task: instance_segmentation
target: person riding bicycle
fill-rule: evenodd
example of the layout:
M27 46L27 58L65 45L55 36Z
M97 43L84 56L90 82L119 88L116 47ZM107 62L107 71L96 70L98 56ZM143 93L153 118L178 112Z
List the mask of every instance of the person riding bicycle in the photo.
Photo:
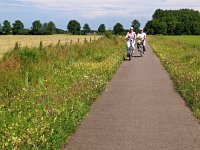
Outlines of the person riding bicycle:
M127 41L127 56L129 53L129 49L132 43L133 52L134 54L134 49L136 48L134 48L136 37L136 33L134 32L134 28L132 27L130 27L129 33L128 31L125 38Z
M144 30L141 28L140 27L139 32L137 35L138 42L137 43L137 48L139 52L139 44L143 44L143 51L145 54L146 48L145 50L145 45L146 33L142 31Z

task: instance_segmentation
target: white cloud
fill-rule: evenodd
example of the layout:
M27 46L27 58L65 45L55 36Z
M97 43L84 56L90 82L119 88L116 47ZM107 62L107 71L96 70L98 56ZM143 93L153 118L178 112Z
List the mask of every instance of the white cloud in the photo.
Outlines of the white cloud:
M143 1L139 0L72 0L20 0L14 1L22 4L31 5L41 9L46 9L60 11L72 12L77 15L80 15L87 18L92 18L104 16L112 16L127 17L132 14L137 14L141 15L142 12L146 15L151 15L145 12L150 12L147 10L154 10L158 8L165 9L172 9L187 8L187 7L196 9L200 10L199 8L200 6L200 1L198 0L182 0L180 3L180 0L144 0Z
M161 9L173 9L188 8L198 10L200 11L200 0L142 0L0 0L0 13L6 14L6 12L13 16L17 15L19 16L28 12L30 15L30 17L37 16L45 17L49 19L54 18L61 18L66 20L72 18L76 19L76 18L84 20L90 20L90 21L94 20L96 21L100 19L107 20L110 22L115 21L128 20L132 21L135 17L140 20L147 21L152 18L151 17L156 9L160 8Z

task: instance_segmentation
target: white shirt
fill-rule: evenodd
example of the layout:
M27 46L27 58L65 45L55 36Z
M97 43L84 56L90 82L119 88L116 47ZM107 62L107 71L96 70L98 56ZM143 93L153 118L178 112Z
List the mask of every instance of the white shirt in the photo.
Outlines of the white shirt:
M146 38L146 33L142 32L144 33L139 33L137 34L137 38L141 41L145 40Z
M136 33L134 32L128 32L126 36L127 40L130 41L131 39L132 43L134 41L136 37Z

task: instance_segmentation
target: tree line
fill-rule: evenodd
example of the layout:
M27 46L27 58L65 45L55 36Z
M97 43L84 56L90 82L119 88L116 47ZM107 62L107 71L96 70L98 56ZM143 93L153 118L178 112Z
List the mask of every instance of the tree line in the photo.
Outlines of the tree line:
M67 30L60 29L56 27L55 23L52 21L48 21L50 22L41 24L40 20L36 20L32 23L32 27L29 29L24 28L24 24L20 20L16 20L11 26L11 23L7 20L5 20L2 25L0 23L0 35L7 35L11 34L16 35L44 35L59 34L63 34L68 33L76 35L82 35L95 33L100 34L106 34L106 33L108 30L112 32L112 34L123 35L128 31L128 29L124 29L123 25L120 23L116 23L113 28L114 29L110 29L106 30L106 28L105 24L100 24L97 30L91 30L91 29L88 23L85 23L82 29L80 23L76 20L70 20L67 25ZM136 19L134 19L131 25L138 32L140 25L139 21Z
M151 20L147 22L144 29L147 34L153 34L174 35L183 35L181 34L188 35L200 35L200 12L192 9L187 9L171 10L167 10L157 9L154 13Z

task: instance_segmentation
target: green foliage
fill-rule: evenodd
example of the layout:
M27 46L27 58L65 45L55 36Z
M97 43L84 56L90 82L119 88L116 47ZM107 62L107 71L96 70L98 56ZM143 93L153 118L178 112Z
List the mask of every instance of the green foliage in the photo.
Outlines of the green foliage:
M86 24L88 23L84 24L83 29L83 33L86 34L91 32L91 30L88 24Z
M65 34L67 32L65 30L56 28L56 30L55 28L56 34Z
M98 31L100 34L104 34L106 32L106 28L104 24L100 24L99 29L98 27Z
M172 10L165 10L157 9L154 13L152 17L153 18L150 22L149 20L145 26L145 30L147 33L148 34L164 34L173 35L188 34L199 35L200 33L200 15L199 11L192 10L188 9ZM163 30L164 26L167 30L167 32L164 28Z
M176 88L185 100L187 104L192 110L199 120L200 118L200 58L200 36L149 36L148 38L151 45L154 51L158 56L161 60L165 67L169 73L173 81Z
M11 34L12 28L9 21L7 20L6 19L3 23L2 29L2 33L5 34Z
M135 18L132 22L132 27L133 27L135 32L138 33L139 31L140 26L140 22L136 19Z
M49 21L51 22L48 22L47 27L47 31L50 35L55 34L56 30L56 26L53 21Z
M70 32L75 35L81 34L80 33L81 27L79 22L75 20L70 20L67 26L67 28L69 31Z
M114 37L113 32L112 30L107 30L105 34L106 37L111 39L112 38Z
M44 35L48 35L47 29L48 27L48 23L44 22L46 23L43 23L41 30L41 33Z
M29 29L20 29L18 32L19 35L29 35L30 31Z
M55 22L49 21L51 22L45 23L43 24L41 30L42 34L47 35L51 35L55 33L56 33L56 27L54 23Z
M41 22L38 20L37 20L32 23L32 27L31 30L32 34L37 35L41 34L42 26Z
M39 54L38 53L35 49L25 48L23 50L22 48L19 52L19 57L21 61L22 59L23 63L23 64L28 65L26 64L38 62L39 58Z
M79 45L56 47L49 47L45 48L45 54L41 50L27 48L11 52L10 56L1 62L0 73L0 149L61 149L69 135L75 131L77 126L89 109L89 107L106 85L117 68L122 61L125 52L124 47L124 39L111 39L104 38L98 41ZM7 67L12 62L13 66ZM116 45L116 40L119 42Z
M14 24L13 22L13 26L12 31L14 35L18 34L18 36L21 32L22 33L23 28L24 30L24 25L23 24L20 20L16 20Z
M124 29L122 24L118 23L116 23L116 24L113 28L113 30L114 34L123 35L124 33Z

